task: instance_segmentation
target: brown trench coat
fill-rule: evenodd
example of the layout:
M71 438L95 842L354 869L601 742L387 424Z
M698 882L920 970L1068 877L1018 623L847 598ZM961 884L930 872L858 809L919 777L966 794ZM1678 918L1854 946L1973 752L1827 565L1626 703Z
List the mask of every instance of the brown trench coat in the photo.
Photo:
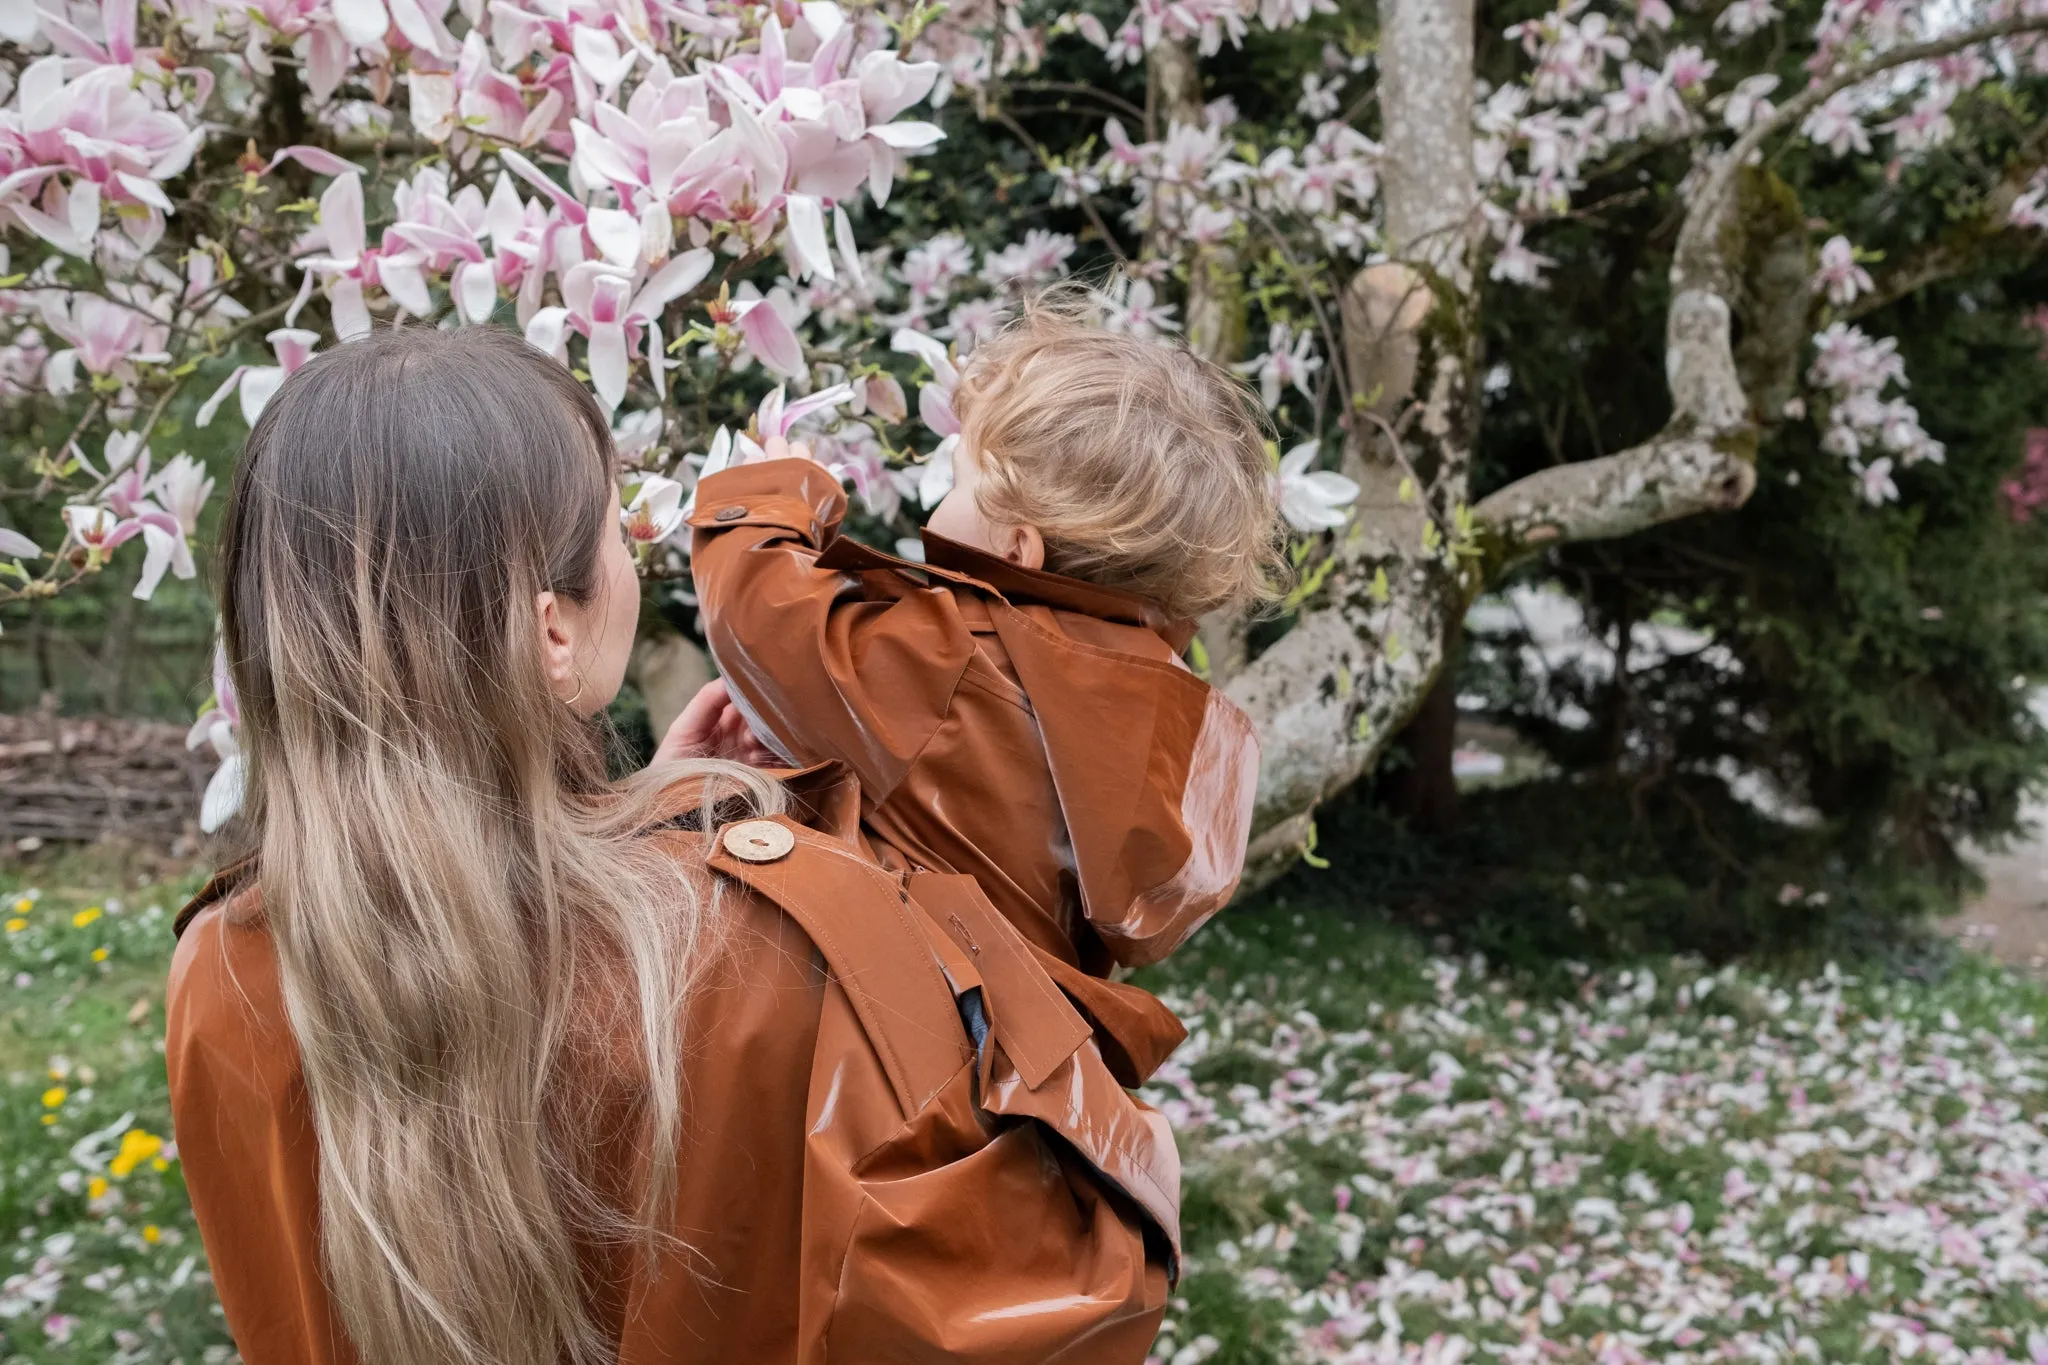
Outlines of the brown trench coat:
M1010 563L926 532L926 564L892 558L837 533L847 502L835 477L808 459L786 459L725 470L702 481L691 517L693 569L705 634L733 697L758 734L796 764L840 761L858 777L869 844L884 864L967 875L1045 956L1047 969L1102 1028L1102 1043L1125 1083L1138 1084L1184 1036L1177 1022L1145 994L1100 981L1113 965L1144 965L1165 957L1228 900L1241 874L1260 754L1249 718L1179 661L1193 630L1139 596Z
M715 850L699 835L662 834L682 860L712 869L729 932L719 961L688 1003L687 1114L672 1231L689 1249L646 1267L590 1252L623 1365L707 1361L816 1365L826 1362L1140 1362L1161 1319L1177 1237L1177 1159L1164 1121L1129 1098L1110 1076L1084 1022L1043 974L1027 946L964 878L892 876L838 838L777 818L792 847L761 862L733 841L750 825L725 826ZM256 887L223 880L187 909L169 990L167 1051L178 1152L229 1325L249 1365L352 1365L356 1361L322 1283L318 1234L318 1148ZM631 1152L604 1155L629 1170Z

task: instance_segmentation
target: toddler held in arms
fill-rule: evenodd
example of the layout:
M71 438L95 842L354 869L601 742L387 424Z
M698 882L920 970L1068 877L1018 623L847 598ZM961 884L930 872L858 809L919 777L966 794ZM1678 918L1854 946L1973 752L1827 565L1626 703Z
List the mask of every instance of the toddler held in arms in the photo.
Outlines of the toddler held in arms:
M1104 980L1112 968L1160 960L1226 902L1241 874L1258 765L1256 736L1244 713L1181 662L1199 616L1269 598L1283 569L1262 413L1235 376L1183 349L1106 332L1057 307L1037 306L970 357L952 400L962 425L953 487L929 519L923 564L892 557L838 534L846 499L835 476L778 439L767 459L707 476L697 489L692 556L702 621L733 710L698 727L730 745L745 727L794 766L837 760L859 779L862 833L885 867L969 876L1100 1029L1118 1079L1133 1085L1180 1041L1178 1022L1145 993ZM726 704L714 683L698 713Z

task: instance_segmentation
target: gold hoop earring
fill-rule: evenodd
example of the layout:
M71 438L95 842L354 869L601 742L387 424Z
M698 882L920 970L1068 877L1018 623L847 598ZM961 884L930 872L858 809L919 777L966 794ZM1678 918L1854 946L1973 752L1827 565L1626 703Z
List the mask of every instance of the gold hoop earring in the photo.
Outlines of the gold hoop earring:
M564 701L563 705L573 707L584 689L586 682L584 675L579 671L578 676L578 687L573 695Z

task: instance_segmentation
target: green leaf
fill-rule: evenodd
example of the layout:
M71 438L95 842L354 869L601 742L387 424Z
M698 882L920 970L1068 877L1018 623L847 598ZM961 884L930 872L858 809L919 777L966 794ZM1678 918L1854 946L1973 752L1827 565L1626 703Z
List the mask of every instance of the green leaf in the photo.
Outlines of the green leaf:
M1312 821L1309 826L1307 840L1301 852L1301 858L1304 863L1313 868L1323 870L1331 866L1329 860L1316 854L1318 835L1316 824Z

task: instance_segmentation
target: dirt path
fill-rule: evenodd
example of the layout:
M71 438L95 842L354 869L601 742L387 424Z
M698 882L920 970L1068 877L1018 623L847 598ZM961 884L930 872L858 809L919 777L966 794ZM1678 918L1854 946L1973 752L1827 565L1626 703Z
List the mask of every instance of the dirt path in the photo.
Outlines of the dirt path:
M1942 928L2006 963L2048 978L2048 806L2035 806L2027 812L2035 833L2005 852L1986 858L1981 866L1987 882L1984 894L1961 914L1943 924Z

